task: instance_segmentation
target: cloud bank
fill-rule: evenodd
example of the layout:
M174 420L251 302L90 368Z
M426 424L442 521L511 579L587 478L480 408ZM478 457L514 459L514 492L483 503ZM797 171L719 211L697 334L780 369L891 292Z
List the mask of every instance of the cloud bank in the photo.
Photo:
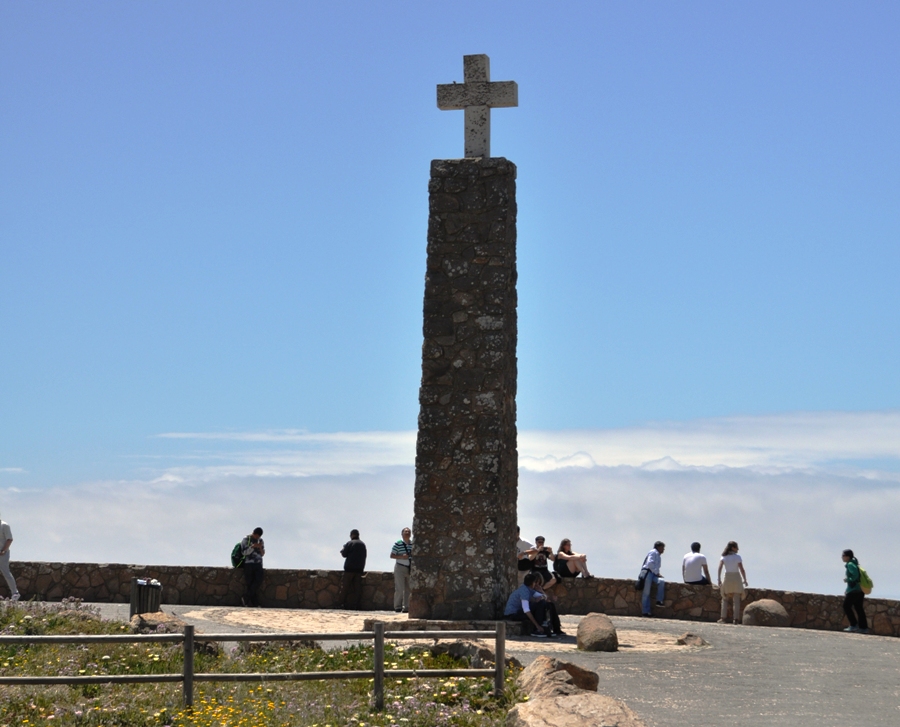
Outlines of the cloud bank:
M751 585L807 591L841 592L841 548L854 547L876 582L875 596L900 597L900 580L889 537L900 516L900 412L857 412L726 418L610 430L526 431L519 434L520 472L519 519L526 536L544 534L553 545L568 536L600 576L633 577L654 539L668 543L663 572L670 580L680 580L680 556L698 539L712 560L731 538L740 543ZM339 549L351 528L359 528L369 547L369 569L390 569L388 553L401 528L412 522L415 432L317 433L279 431L216 433L167 433L160 436L187 448L165 461L154 460L137 476L67 488L0 490L0 510L14 529L13 559L225 565L233 543L255 525L265 528L269 568L340 567Z

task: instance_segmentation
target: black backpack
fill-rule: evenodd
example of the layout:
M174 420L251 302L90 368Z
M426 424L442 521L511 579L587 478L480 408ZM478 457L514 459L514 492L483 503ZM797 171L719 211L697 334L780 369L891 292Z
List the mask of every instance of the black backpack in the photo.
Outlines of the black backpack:
M244 561L244 556L242 552L242 547L241 542L238 542L232 550L231 555L231 562L233 567L238 568L243 567Z

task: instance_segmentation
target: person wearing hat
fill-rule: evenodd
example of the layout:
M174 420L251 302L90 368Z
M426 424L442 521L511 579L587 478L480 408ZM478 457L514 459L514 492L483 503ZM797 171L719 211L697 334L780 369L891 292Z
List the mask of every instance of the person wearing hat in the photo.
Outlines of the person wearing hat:
M683 580L686 584L695 585L707 585L711 584L711 578L706 557L700 552L701 546L699 542L695 542L691 544L691 552L684 556L682 567Z
M16 583L9 566L10 560L10 547L13 541L11 530L9 524L4 521L0 520L0 571L3 575L9 588L12 601L19 601L20 595Z

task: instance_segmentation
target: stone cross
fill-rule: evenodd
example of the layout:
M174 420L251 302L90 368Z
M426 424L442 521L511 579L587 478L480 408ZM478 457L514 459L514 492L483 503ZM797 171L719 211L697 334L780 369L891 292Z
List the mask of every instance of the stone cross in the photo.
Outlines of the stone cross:
M437 107L442 110L465 110L465 158L485 157L490 158L490 108L518 107L518 96L517 83L513 81L497 82L490 82L490 61L487 55L464 55L464 84L438 84L437 89Z

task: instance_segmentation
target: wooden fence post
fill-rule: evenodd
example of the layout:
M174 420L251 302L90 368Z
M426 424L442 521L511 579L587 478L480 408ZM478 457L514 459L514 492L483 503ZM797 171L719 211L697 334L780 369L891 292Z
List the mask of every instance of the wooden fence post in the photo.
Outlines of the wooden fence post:
M374 692L374 705L376 711L382 711L384 707L384 640L385 626L384 622L376 621L373 626L374 636L374 682L373 686Z
M505 685L505 646L506 624L504 621L498 621L496 625L495 650L495 697L502 698L504 693Z
M184 648L183 689L183 696L184 706L190 708L193 704L194 664L194 625L185 625L184 630L184 640L183 644Z

